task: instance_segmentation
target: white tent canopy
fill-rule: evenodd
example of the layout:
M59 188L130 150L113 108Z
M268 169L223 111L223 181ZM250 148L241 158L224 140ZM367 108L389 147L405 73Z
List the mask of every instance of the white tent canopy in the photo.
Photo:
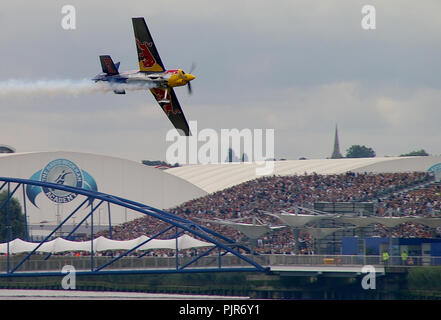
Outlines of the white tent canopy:
M423 224L432 228L435 228L441 226L441 218L429 217L416 217L412 216L392 217L366 216L341 216L337 215L333 216L329 215L316 215L294 214L285 214L272 214L271 215L279 218L287 225L293 227L301 227L310 222L315 222L325 218L332 219L338 222L348 223L356 226L357 227L365 227L371 224L380 224L388 228L393 228L401 224L409 222Z
M374 223L378 223L383 225L389 228L393 228L400 224L405 223L410 220L409 219L408 217L369 217L370 220Z
M419 223L427 226L431 228L436 228L440 226L441 226L441 219L439 218L435 218L417 217L413 217L415 218L410 218L406 221L410 222Z
M282 214L284 213L277 215L283 222L292 227L303 227L305 224L326 218L328 218L328 216L323 215L315 215L295 214Z
M80 251L91 252L93 246L93 252L112 250L128 250L133 248L148 240L149 238L145 236L141 236L135 239L129 240L112 240L101 236L93 240L93 244L91 241L71 241L61 238L57 238L53 240L46 242L39 247L36 252L52 253L71 252ZM178 238L178 250L182 250L194 248L207 247L212 247L214 244L196 239L188 235L183 235ZM176 239L169 239L163 240L157 239L153 239L138 248L138 251L156 249L176 249ZM9 242L9 253L13 254L33 251L39 244L34 242L27 242L17 238L14 240ZM0 243L0 253L4 254L8 253L8 243Z
M231 224L231 227L241 232L247 236L247 237L252 239L256 239L262 236L267 233L271 232L273 230L267 225L256 225L241 223L237 223L235 224Z
M307 232L312 235L315 239L322 239L329 235L337 231L345 229L346 228L305 228L301 230L303 230Z
M365 227L373 223L375 223L376 222L368 217L347 217L341 216L343 217L336 217L335 220L339 222L347 223L352 224L358 227Z

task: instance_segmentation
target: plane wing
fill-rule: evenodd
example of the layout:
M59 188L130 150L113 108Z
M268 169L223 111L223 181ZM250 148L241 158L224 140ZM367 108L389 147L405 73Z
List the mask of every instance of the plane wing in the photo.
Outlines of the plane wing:
M147 26L144 18L132 18L132 22L135 36L140 71L149 72L161 72L165 70L165 69Z
M161 107L169 119L181 135L190 136L191 134L187 121L180 106L179 102L173 89L173 88L166 89L162 88L152 88L150 90Z
M139 66L140 71L145 72L163 72L165 69L160 57L147 26L144 18L132 18L133 27L134 31L137 49ZM150 90L161 107L169 119L181 135L187 136L191 135L189 127L174 91L173 88L152 88Z

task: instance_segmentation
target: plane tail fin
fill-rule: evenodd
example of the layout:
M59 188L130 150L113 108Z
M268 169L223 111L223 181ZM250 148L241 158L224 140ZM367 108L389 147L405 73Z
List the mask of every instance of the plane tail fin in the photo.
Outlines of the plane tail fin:
M103 55L99 57L100 59L101 64L103 72L108 74L109 75L115 75L119 74L119 73L118 69L120 64L119 62L115 64L114 63L112 59L109 55Z

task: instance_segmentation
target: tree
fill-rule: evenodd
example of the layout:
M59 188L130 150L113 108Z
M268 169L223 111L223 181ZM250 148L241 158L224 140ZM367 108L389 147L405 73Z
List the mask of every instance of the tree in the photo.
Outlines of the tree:
M179 165L180 164L176 163L173 165L170 164L164 161L160 160L142 160L142 164L149 166L157 166L164 165L172 167L179 167Z
M228 150L228 155L226 160L224 161L227 162L239 162L240 160L235 154L233 149L230 147Z
M365 146L356 145L352 145L346 152L346 158L368 158L375 157L376 155L373 149Z
M429 156L429 155L424 149L420 149L422 150L414 151L410 152L406 154L401 154L400 157L413 156Z
M25 233L25 218L19 201L12 197L9 202L9 211L11 231L10 234L10 241L14 240L15 238L19 238L24 239ZM8 242L7 217L7 209L8 205L6 203L0 211L0 242ZM4 191L0 193L0 207L8 197L8 191Z

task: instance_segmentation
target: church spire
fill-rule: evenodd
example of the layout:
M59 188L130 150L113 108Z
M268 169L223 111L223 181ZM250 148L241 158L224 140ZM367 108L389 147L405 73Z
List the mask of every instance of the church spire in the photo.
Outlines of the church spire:
M337 125L336 123L335 131L334 148L333 152L331 156L331 159L336 159L343 158L343 157L340 152L339 142L338 135L338 130Z

